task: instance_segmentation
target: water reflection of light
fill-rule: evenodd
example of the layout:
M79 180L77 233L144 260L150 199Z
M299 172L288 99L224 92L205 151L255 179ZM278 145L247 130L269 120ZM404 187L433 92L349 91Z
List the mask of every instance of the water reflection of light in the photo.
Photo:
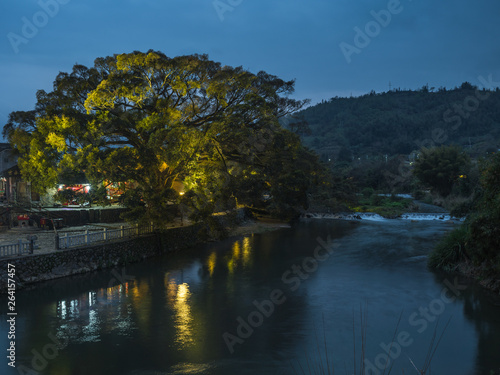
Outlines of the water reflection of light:
M70 315L74 317L78 317L80 312L79 307L78 300L71 300L70 303Z
M65 320L67 315L66 306L66 302L61 300L58 308L60 313L61 319Z
M150 322L151 318L152 301L152 297L149 283L143 281L141 282L134 282L131 286L129 290L130 296L129 300L135 313L137 325L140 334L145 337L149 337L151 328Z
M100 333L101 333L99 325L99 320L98 315L96 310L90 310L88 317L89 323L85 326L80 327L82 331L82 334L80 340L82 342L97 342L101 340Z
M122 296L124 293L126 297L128 297L129 291L129 283L127 282L128 283L120 284L106 288L106 293L108 301L111 302L112 300L116 300L120 301L122 300Z
M57 317L59 318L59 324L57 328L57 337L65 340L69 340L77 342L97 342L101 340L101 335L105 332L117 331L120 334L129 335L129 333L134 327L134 322L132 318L133 311L131 305L123 303L129 301L122 301L128 292L128 283L110 288L102 288L98 290L84 293L75 298L59 301L55 304ZM137 292L137 296L141 294L142 290Z
M207 264L210 276L212 276L213 275L216 264L216 262L217 256L215 251L211 253L207 260Z
M214 368L214 364L194 363L189 363L180 363L175 365L171 367L170 371L167 373L176 374L196 374L209 373L210 370Z
M229 272L231 275L234 271L234 258L230 258L232 259L229 259L227 263L227 267L229 271Z
M228 270L230 274L234 273L236 267L241 263L245 267L249 266L251 262L251 255L252 249L250 239L249 237L245 237L240 241L235 241L232 246L231 256L227 258L227 263L226 263Z
M177 298L180 302L181 301L185 302L187 299L190 293L188 284L184 283L180 285L179 285L178 289Z
M250 262L251 252L251 246L249 237L245 237L243 240L243 262L246 267L247 264L248 266Z
M235 241L232 248L232 254L234 258L239 258L240 254L240 248L239 241Z
M83 312L88 310L88 306L91 302L91 295L89 292L89 295L83 294L76 298L69 300L61 300L57 302L57 316L62 320L72 320L79 319L82 315L82 311Z
M182 347L192 344L194 342L193 335L193 318L190 304L191 292L189 288L189 284L178 280L172 277L172 274L166 273L165 275L164 282L166 290L166 297L169 304L175 313L174 320L174 326L177 331L176 334L176 342Z
M189 304L189 299L191 295L188 284L185 283L178 286L176 299L173 307L176 313L176 327L178 331L177 334L177 342L183 346L187 345L193 342L192 331L191 325L192 321L191 308Z
M96 304L96 292L89 292L88 295L89 303L89 307L91 307Z

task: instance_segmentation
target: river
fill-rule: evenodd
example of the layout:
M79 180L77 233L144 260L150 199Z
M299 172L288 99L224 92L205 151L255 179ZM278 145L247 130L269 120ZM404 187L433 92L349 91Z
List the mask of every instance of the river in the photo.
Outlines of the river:
M4 356L1 374L113 375L214 374L298 374L327 373L326 365L343 374L359 374L362 361L367 373L382 374L388 358L393 374L417 374L413 366L424 369L430 346L433 354L427 373L460 375L500 373L500 301L474 284L454 276L428 271L425 258L436 243L454 224L442 221L412 220L353 221L312 219L278 231L241 237L204 245L173 255L167 255L123 268L101 271L43 283L17 293L16 341L16 370L8 367ZM6 301L0 308L4 318L0 323L0 334L3 352L7 353Z

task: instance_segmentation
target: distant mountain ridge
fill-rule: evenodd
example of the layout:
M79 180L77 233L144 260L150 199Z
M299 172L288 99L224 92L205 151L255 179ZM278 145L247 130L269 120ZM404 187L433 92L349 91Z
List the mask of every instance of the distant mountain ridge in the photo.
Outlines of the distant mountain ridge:
M288 127L300 135L305 145L316 151L323 160L342 160L347 161L357 158L381 158L398 154L408 154L423 147L436 146L443 144L455 144L463 146L475 157L500 149L500 89L492 90L481 90L465 81L460 87L449 90L441 88L436 91L425 86L418 91L404 90L395 90L378 94L374 92L360 97L344 98L336 97L305 109L296 114L296 118L307 121L309 127L295 126L289 121Z

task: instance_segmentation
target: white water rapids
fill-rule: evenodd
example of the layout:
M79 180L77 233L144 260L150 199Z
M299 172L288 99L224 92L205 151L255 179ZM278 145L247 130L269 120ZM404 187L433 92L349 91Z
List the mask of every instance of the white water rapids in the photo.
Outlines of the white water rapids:
M375 213L366 212L368 213L338 213L334 214L324 213L308 213L303 215L302 218L313 219L326 219L349 220L364 220L375 221L398 220L423 221L430 221L434 220L445 221L463 221L463 219L454 217L446 213L405 213L394 219L385 218Z

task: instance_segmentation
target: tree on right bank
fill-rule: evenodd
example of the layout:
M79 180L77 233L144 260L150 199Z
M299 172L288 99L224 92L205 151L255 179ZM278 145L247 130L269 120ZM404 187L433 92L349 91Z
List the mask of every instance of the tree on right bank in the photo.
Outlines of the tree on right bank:
M500 153L495 153L480 163L480 178L472 208L464 223L454 230L443 239L429 258L429 266L452 271L463 263L472 265L475 269L475 276L483 278L500 279Z

